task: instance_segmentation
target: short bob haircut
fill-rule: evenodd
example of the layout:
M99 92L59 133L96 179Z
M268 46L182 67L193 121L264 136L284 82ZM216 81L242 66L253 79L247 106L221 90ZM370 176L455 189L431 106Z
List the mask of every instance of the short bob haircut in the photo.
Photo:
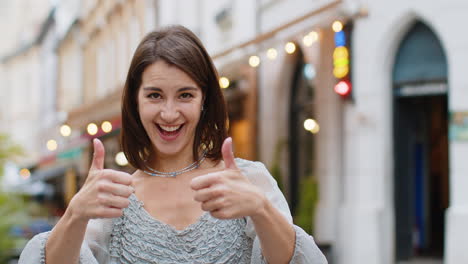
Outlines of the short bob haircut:
M222 144L227 135L227 111L225 101L218 80L218 74L210 57L201 42L196 35L185 27L177 25L164 28L149 33L138 45L131 62L123 92L122 101L122 118L121 141L122 148L130 164L137 169L146 169L145 162L153 152L152 143L141 122L137 106L137 97L141 82L143 72L150 65L161 60L183 71L195 81L202 90L203 98L203 110L196 128L193 149L194 161L198 160L200 151L206 150L206 157L218 162L222 158L221 149Z

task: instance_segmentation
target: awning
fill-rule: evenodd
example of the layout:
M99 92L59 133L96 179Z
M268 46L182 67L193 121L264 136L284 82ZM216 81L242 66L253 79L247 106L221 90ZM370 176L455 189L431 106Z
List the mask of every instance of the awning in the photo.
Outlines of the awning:
M29 179L28 178L29 182L42 181L46 181L46 180L62 176L64 175L66 171L69 167L67 166L61 166L59 167L58 167L47 169L36 171L32 173Z
M19 184L15 185L10 188L13 192L21 193L31 195L44 195L49 196L53 195L54 191L54 187L50 184L46 183L47 180L63 176L70 167L71 166L59 166L57 167L40 170L33 172L30 177Z

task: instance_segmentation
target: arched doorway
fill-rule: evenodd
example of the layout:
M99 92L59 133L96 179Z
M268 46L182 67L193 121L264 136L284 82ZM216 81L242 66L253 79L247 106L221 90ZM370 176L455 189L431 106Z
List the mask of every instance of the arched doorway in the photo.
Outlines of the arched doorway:
M394 190L396 245L396 257L397 261L426 257L437 258L442 258L444 245L444 220L445 210L448 206L449 191L448 186L449 171L448 166L448 102L447 63L445 53L439 40L430 28L421 22L416 22L410 29L400 44L393 69L394 143Z
M315 188L314 167L314 133L318 132L318 125L315 120L314 101L314 89L312 79L314 78L315 72L313 65L305 63L304 55L300 49L295 54L296 58L293 77L292 79L289 115L289 150L289 199L291 211L297 224L304 228L308 232L312 232L314 197L316 194ZM303 124L308 118L310 122L306 125Z

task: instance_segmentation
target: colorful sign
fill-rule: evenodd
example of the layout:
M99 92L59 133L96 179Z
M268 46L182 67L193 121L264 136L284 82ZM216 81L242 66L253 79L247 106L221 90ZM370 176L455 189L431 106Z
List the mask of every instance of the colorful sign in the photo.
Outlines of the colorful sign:
M349 96L351 94L352 86L350 80L350 59L349 48L347 45L347 33L350 31L344 31L341 23L335 21L333 28L335 32L335 48L333 54L333 65L334 63L333 71L333 75L338 79L338 83L335 85L334 90L335 92L344 98Z

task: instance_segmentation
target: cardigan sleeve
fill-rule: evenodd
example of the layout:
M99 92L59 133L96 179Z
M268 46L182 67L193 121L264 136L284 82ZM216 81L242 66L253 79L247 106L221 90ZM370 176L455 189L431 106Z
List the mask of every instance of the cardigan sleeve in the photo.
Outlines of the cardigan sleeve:
M289 223L293 225L296 235L294 253L290 263L299 264L326 264L327 260L316 244L312 236L308 234L301 228L293 224L292 217L286 200L279 188L275 180L262 163L236 159L236 163L243 173L248 177L250 181L261 189L265 194L267 198L280 213L286 218ZM245 230L246 234L254 240L252 252L251 264L261 264L266 263L261 251L260 241L256 235L255 229L252 220L247 216L247 224Z
M84 240L80 250L79 264L92 264L107 263L109 257L108 246L108 241L110 236L110 232L112 228L112 219L98 219L94 220L90 220L87 227ZM41 233L35 236L27 243L20 256L19 264L45 264L45 247L50 234L50 232L44 232L46 233Z

